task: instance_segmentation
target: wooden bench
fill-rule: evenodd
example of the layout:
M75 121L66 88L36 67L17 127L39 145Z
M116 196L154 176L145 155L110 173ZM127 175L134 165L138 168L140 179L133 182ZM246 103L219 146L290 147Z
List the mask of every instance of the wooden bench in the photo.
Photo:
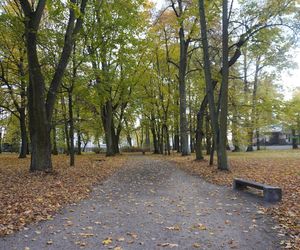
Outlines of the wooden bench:
M282 192L281 188L267 185L264 184L251 181L237 178L235 178L233 182L233 188L237 190L246 189L244 188L250 187L258 189L263 191L264 200L268 202L276 202L281 200L282 196Z

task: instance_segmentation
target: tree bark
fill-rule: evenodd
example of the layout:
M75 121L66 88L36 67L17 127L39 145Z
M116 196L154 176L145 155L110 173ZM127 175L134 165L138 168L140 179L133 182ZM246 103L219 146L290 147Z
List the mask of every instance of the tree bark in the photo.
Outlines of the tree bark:
M294 149L298 149L297 139L296 134L296 130L294 129L292 129L292 148Z
M106 156L114 156L115 154L113 138L112 132L112 121L113 117L112 110L112 104L111 100L110 100L105 103L106 104L102 107L102 111L101 115L104 129L105 133L106 147Z
M68 102L69 120L69 128L70 152L70 166L74 166L75 164L75 158L74 141L74 125L73 108L73 84L75 83L73 83L71 88L68 91ZM73 76L74 78L74 75Z
M69 126L67 116L67 110L64 97L62 93L61 98L62 113L64 124L65 141L67 148L65 152L68 156L70 153L70 143L69 130Z
M158 141L156 133L155 125L155 121L154 117L151 117L151 130L153 138L154 154L159 154L159 150Z
M183 26L182 28L181 26L179 31L180 43L180 53L179 74L179 89L180 111L180 136L181 150L182 156L184 156L189 155L188 144L188 135L187 130L188 126L187 122L186 111L187 106L186 99L186 84L185 80L187 64L187 58L188 42L185 41L184 32Z
M207 99L209 106L211 121L211 125L213 132L214 144L218 151L219 124L217 118L214 95L214 91L211 74L211 70L209 53L209 49L207 36L207 32L206 19L204 5L204 0L199 0L199 8L200 20L201 38L203 50L204 65L204 69L206 86L206 93Z
M75 127L77 127L76 131L77 135L77 155L81 155L81 138L80 123L80 111L78 107L76 110L77 122L77 126Z
M65 35L65 39L61 55L50 85L49 91L47 93L47 99L45 95L45 83L43 73L42 73L38 57L37 48L37 36L41 20L46 4L46 0L38 0L35 11L28 0L19 0L21 6L25 16L25 38L27 51L29 74L28 101L29 113L29 126L31 142L32 154L31 158L30 171L37 171L52 172L51 150L51 143L50 136L52 116L58 89L61 83L72 49L76 36L81 28L83 22L82 15L79 14L76 21L75 9L71 8L69 9L70 13ZM81 14L84 14L84 12L87 0L82 0L80 8ZM76 4L76 0L71 0L71 3Z
M220 118L219 141L219 145L217 145L218 161L218 169L223 170L227 170L229 169L226 146L227 146L227 127L228 105L228 82L229 70L228 57L229 53L228 44L228 0L223 0L223 5L222 28L222 79L220 99Z
M19 156L19 158L26 158L27 152L28 140L26 124L26 119L25 108L23 108L19 110L20 117L19 118L20 125L21 139L21 148Z

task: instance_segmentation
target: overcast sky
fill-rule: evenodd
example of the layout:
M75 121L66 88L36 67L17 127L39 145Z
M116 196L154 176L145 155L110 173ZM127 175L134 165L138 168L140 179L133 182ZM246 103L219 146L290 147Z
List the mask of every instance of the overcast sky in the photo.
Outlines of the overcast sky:
M285 99L287 99L291 98L293 93L293 89L297 88L298 86L300 89L300 48L299 48L294 52L296 53L293 53L295 57L294 56L294 61L298 64L298 68L294 70L290 70L288 73L287 71L282 74L282 79L279 83L284 87L285 93ZM160 10L165 3L165 0L151 0L156 4L156 8Z

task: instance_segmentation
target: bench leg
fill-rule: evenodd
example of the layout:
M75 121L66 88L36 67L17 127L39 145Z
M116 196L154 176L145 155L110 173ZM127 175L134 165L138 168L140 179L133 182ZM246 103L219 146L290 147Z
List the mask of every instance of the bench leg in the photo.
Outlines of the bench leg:
M281 201L282 197L282 193L281 189L275 188L276 189L269 188L265 188L263 191L264 196L264 200L268 202L276 202Z
M246 189L246 186L238 182L234 181L233 184L233 189L238 190Z

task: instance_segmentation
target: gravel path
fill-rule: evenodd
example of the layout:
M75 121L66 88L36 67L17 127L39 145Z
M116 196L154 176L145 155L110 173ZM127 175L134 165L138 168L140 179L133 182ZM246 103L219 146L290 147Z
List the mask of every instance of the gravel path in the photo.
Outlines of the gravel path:
M13 235L0 239L0 249L40 250L45 249L117 249L189 249L253 249L257 250L280 249L276 230L272 229L275 225L271 218L258 212L259 199L241 193L233 192L230 188L222 187L207 183L198 177L192 176L180 170L170 163L152 159L146 156L136 156L131 158L122 169L101 185L95 187L90 199L81 202L67 207L51 221L39 223Z

